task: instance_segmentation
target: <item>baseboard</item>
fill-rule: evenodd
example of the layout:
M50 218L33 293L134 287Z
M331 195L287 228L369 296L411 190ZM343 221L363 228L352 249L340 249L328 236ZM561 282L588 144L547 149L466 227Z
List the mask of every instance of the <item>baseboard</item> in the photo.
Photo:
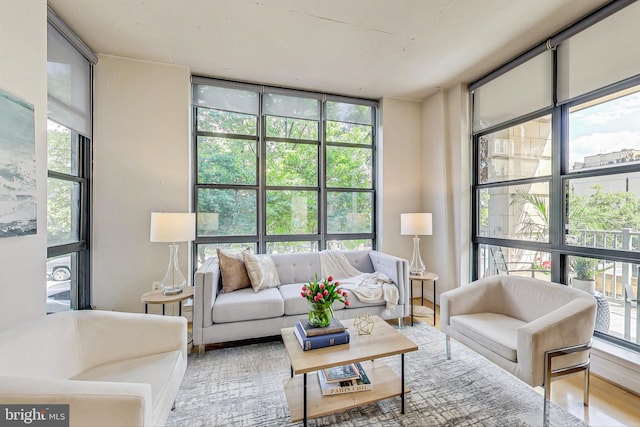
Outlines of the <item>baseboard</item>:
M606 380L616 384L622 388L635 394L640 395L640 354L624 348L612 344L600 339L594 338L591 356L591 369L592 373Z

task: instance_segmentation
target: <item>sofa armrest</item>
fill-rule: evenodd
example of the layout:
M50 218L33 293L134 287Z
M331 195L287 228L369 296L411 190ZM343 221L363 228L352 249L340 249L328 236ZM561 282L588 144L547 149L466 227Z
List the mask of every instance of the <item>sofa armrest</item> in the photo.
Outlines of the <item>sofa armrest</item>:
M409 302L409 296L408 261L404 259L377 251L370 251L369 256L374 269L374 271L383 273L384 274L391 279L398 288L399 296L399 304L404 305L404 315L406 318L410 313Z
M153 422L151 388L150 384L62 380L58 379L28 378L21 377L0 377L0 401L4 404L69 404L69 426L150 426Z
M595 323L596 309L595 299L581 298L573 300L551 312L530 322L518 329L517 334L517 352L519 376L533 386L542 385L544 381L544 355L545 351L589 343L592 338ZM586 361L588 357L588 351L559 357L554 359L552 369L573 365Z
M220 274L219 261L217 257L211 257L206 260L196 272L194 276L194 285L195 289L193 309L193 333L194 345L204 344L203 333L203 328L213 325L212 315L212 311L218 291L220 287Z
M148 314L116 312L95 310L74 312L79 336L78 343L82 356L84 369L88 369L104 363L149 355L179 350L186 361L187 355L187 319L180 316L164 316Z

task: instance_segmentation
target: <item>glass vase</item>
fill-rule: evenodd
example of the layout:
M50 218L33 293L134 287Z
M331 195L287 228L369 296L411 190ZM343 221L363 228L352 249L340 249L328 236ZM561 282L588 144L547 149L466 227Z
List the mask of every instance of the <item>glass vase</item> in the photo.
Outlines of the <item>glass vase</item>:
M308 320L309 324L313 327L325 327L329 325L333 316L332 303L325 304L321 303L313 303L309 302L308 305Z
M162 282L163 295L173 295L181 293L186 284L186 280L180 270L178 262L178 246L176 243L169 245L170 253L169 264Z

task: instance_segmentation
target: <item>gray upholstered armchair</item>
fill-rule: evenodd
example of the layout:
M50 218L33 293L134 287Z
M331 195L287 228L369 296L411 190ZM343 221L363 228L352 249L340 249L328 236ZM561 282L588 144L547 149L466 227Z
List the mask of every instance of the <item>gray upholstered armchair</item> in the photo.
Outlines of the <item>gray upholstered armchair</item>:
M450 358L450 337L454 338L482 355L532 386L545 386L545 400L550 399L550 386L552 377L584 370L585 374L584 404L588 406L588 397L590 350L596 314L596 300L588 293L562 285L524 277L500 275L488 277L441 294L441 329L446 335L447 358Z

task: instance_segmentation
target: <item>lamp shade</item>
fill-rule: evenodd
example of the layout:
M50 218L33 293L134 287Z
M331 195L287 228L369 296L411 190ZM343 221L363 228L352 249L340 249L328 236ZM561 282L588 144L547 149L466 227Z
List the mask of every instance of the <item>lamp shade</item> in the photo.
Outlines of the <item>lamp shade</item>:
M432 213L405 213L401 215L401 235L432 235Z
M167 213L151 212L150 242L183 242L195 240L195 232L196 216L192 213Z

